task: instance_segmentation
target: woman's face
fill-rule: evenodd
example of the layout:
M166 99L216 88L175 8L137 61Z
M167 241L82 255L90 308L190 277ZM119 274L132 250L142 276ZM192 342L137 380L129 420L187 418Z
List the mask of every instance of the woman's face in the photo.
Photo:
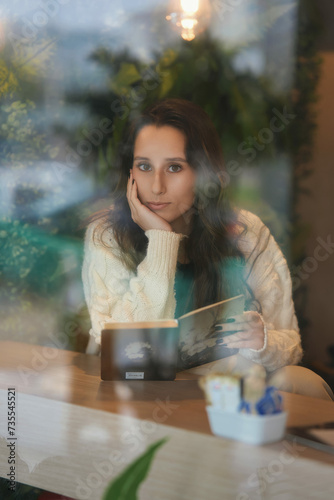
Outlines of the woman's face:
M170 126L162 126L148 125L140 130L135 141L134 148L133 176L137 184L139 201L172 225L173 229L179 232L186 232L190 219L189 211L193 205L196 174L192 167L187 163L185 150L186 142L184 134L177 129Z

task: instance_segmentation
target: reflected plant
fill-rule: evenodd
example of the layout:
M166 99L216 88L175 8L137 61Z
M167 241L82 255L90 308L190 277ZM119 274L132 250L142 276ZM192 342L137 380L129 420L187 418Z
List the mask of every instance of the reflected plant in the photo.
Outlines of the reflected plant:
M22 169L32 165L38 160L47 156L52 157L53 152L51 146L47 144L45 134L38 131L32 115L36 108L35 103L27 99L26 101L16 100L3 103L0 108L2 118L2 122L0 128L0 154L3 166Z
M18 19L12 19L10 13L11 6L9 5L2 7L0 21L0 31L2 44L0 44L0 98L11 99L17 99L19 95L24 96L30 93L30 98L34 96L38 99L40 94L40 78L46 76L50 68L51 60L55 52L56 44L57 40L48 36L45 29L36 30L36 33L30 33L28 38L23 30L22 20ZM6 23L6 18L11 19L11 23Z
M111 483L106 490L101 500L137 500L138 496L138 491L140 484L144 481L148 474L150 466L156 452L168 439L164 438L149 446L148 449L144 453L131 464L115 479Z
M315 123L310 108L314 99L319 70L316 52L316 18L314 14L315 5L309 0L301 0L299 14L299 33L297 39L297 61L295 85L291 91L278 92L272 80L252 74L249 70L236 70L235 57L248 45L265 43L265 37L273 27L278 37L277 22L284 26L284 15L297 5L295 1L285 1L284 5L262 8L254 1L258 9L247 21L252 27L250 40L232 49L204 33L190 43L165 36L169 29L159 6L152 7L153 14L146 25L157 40L157 46L163 49L153 54L149 62L134 56L128 51L117 52L110 50L110 33L101 33L100 40L106 40L89 57L108 73L106 90L87 90L83 92L67 92L66 103L78 105L88 111L78 127L71 130L67 123L54 123L52 140L60 142L58 148L48 142L38 103L43 93L43 79L52 65L53 57L57 50L57 39L48 35L47 28L39 28L29 40L22 37L22 28L17 20L4 28L6 34L2 38L6 43L0 47L0 94L3 120L0 126L0 155L4 166L13 170L19 178L23 170L42 160L55 160L64 167L59 176L54 173L54 182L60 178L57 194L61 197L68 178L75 170L85 170L101 184L113 188L116 181L115 155L127 121L145 107L158 99L166 97L182 97L196 102L209 113L220 135L227 164L232 159L249 169L261 162L266 169L264 160L275 159L283 153L294 160L294 195L299 196L303 179L308 173L304 159L311 141ZM268 127L274 108L282 111L285 107L296 116L293 126L275 134L269 143L262 140L258 132ZM294 217L291 222L294 238L292 263L296 265L303 256L307 229ZM261 212L269 214L266 222L274 233L287 234L279 218L266 204ZM247 192L239 192L249 208L259 208L258 193L246 186ZM41 218L35 223L53 234L58 233L59 223L56 219ZM255 138L261 148L255 160L249 162L244 152ZM25 196L40 196L38 189L34 192L21 190L12 207L23 204ZM17 259L22 259L27 248L21 235L16 241ZM213 2L216 16L220 15L222 6L226 7L227 2ZM24 280L31 274L27 267L20 267L18 274ZM18 217L6 219L4 233ZM47 253L40 255L41 246L37 249L38 259L47 261ZM232 7L237 12L239 1L224 13L224 23ZM236 176L231 176L231 194L236 184ZM64 153L63 143L72 147L68 154ZM29 229L23 213L22 229ZM143 11L141 19L144 25L148 18ZM87 154L80 146L85 141ZM12 259L9 266L14 271L15 265ZM75 78L85 78L83 73ZM77 220L71 212L71 220ZM16 234L14 224L11 233Z
M1 26L5 31L0 52L0 111L2 119L0 126L1 189L0 204L0 243L1 247L0 262L1 336L5 338L27 339L38 344L38 335L51 329L50 318L46 312L59 305L58 292L64 277L57 271L62 265L65 243L54 238L58 231L57 221L45 215L50 198L46 194L47 176L50 175L49 184L54 195L63 196L61 185L54 184L54 173L48 173L45 166L56 156L56 149L48 141L45 123L45 114L40 112L40 100L43 93L44 78L50 68L55 49L55 40L47 37L44 30L39 30L33 38L25 39L20 31L19 22ZM36 300L45 314L40 314L36 321L25 321L32 316L36 306ZM44 202L44 214L30 209L39 202ZM69 242L67 249L75 255L82 249L75 248L74 242Z
M96 178L98 183L111 189L117 184L116 153L128 120L134 117L145 107L162 98L169 97L185 98L197 103L209 113L220 136L226 163L237 162L242 168L238 170L248 169L272 161L289 152L290 142L290 128L285 126L277 133L273 133L269 141L263 131L270 131L269 126L274 115L273 110L290 113L287 104L289 97L286 92L278 93L269 79L252 74L249 70L239 71L233 64L239 49L227 50L223 45L206 34L199 37L189 43L181 41L165 49L162 53L156 52L149 64L124 51L117 53L101 46L91 54L91 59L109 71L108 90L97 95L69 93L66 100L72 104L85 102L91 116L74 134L67 130L62 132L70 142L72 149L80 154L79 146L84 138L91 153L85 157L79 155L77 159L79 165ZM287 248L288 242L286 227L286 216L282 217L271 209L268 202L259 203L259 191L253 192L250 185L243 191L238 187L240 174L230 175L230 193L232 198L239 202L241 197L241 206L254 210L260 215L265 215L265 221L281 243ZM112 131L101 135L99 124L104 119L108 119L112 125Z
M46 142L45 127L42 119L36 120L37 102L41 99L44 80L52 66L52 58L55 53L57 39L48 37L45 29L39 29L28 38L24 35L20 19L13 18L11 22L7 23L0 19L2 34L3 44L0 48L0 91L2 123L0 129L0 156L4 166L24 167L31 165L33 161L51 156L54 152ZM6 10L10 8L9 4L3 8L1 14L6 20ZM11 19L10 14L7 19Z
M296 40L297 54L293 87L286 91L278 92L273 81L262 76L257 76L246 70L241 72L234 67L234 59L245 44L233 49L225 47L207 34L203 34L190 43L181 41L169 46L162 52L156 52L148 65L126 51L116 53L102 46L93 52L90 58L109 71L108 90L96 96L71 94L67 96L68 102L86 103L92 117L91 123L107 116L113 124L113 132L103 137L87 160L81 159L88 170L95 169L95 178L113 188L116 179L115 162L116 151L127 121L145 107L158 99L166 97L178 97L192 100L204 108L210 115L220 135L226 161L235 160L248 169L260 163L264 170L266 161L275 160L285 155L293 160L293 179L290 220L287 227L282 223L278 214L268 206L264 206L260 211L267 215L265 222L284 245L289 243L289 231L292 242L290 265L298 265L305 255L305 244L307 237L307 229L296 216L296 202L302 191L303 180L311 173L306 161L311 155L312 141L316 123L312 108L316 98L316 88L319 77L320 63L317 53L316 44L319 27L315 4L309 0L302 0L298 3L292 2L270 9L258 24L262 29L255 31L251 43L264 41L264 36L278 20L284 22L284 15L293 8L298 8L298 34ZM260 131L268 128L274 109L295 116L293 124L274 134L270 142L261 139ZM306 284L298 290L297 305L300 326L307 325L304 316ZM249 191L240 194L255 211L259 210L258 193ZM252 149L254 138L259 144L259 153L254 161L248 161L244 153L248 146ZM232 194L236 197L235 184L233 177L231 181ZM162 29L160 37L165 36ZM75 140L71 143L75 148Z
M0 260L0 278L5 268L7 276L9 273L15 282L17 278L21 280L25 279L37 262L41 263L47 249L47 244L42 244L38 234L33 235L31 226L29 222L29 213L26 208L28 202L36 201L41 195L39 185L40 181L38 176L24 182L18 191L15 187L25 171L30 167L37 165L36 172L43 170L43 164L38 163L41 158L52 155L52 148L46 142L45 135L37 130L31 114L35 111L35 104L29 100L25 102L17 100L1 105L0 109L3 119L0 129L0 155L2 159L2 180L3 184L2 189L6 190L8 196L2 196L0 203L0 217L2 249ZM44 216L34 222L41 227L50 225L50 220ZM11 290L7 288L7 295Z
M283 109L286 104L286 95L278 95L267 78L259 78L247 71L240 73L233 67L233 59L237 51L226 51L221 44L211 39L206 35L194 40L190 45L186 42L167 49L161 54L157 52L149 65L132 56L128 52L114 53L105 48L98 49L91 55L91 59L107 68L110 75L108 85L109 91L100 96L68 94L67 99L69 103L78 103L84 100L91 113L91 129L95 127L94 123L106 116L113 124L113 133L102 138L87 159L81 158L87 169L91 170L94 164L96 178L102 183L109 177L112 183L115 166L115 154L126 123L145 107L162 98L169 97L177 97L192 100L205 109L211 117L221 137L226 160L238 158L245 163L244 152L240 151L240 144L244 141L257 136L259 131L268 126L274 108ZM287 150L287 139L288 131L284 130L269 143L264 143L262 157L273 157L280 152ZM86 135L87 124L83 124L81 137ZM72 139L72 146L75 150L76 141Z

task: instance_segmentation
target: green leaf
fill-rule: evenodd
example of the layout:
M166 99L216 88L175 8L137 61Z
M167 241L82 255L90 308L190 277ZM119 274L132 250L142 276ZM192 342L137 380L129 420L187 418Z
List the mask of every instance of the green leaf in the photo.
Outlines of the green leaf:
M104 493L103 500L137 500L137 491L140 484L146 477L148 473L150 465L156 452L160 446L168 440L164 438L150 446L144 454L143 454L125 469L108 487Z
M131 85L141 80L141 76L139 72L134 64L127 63L123 63L119 71L111 83L111 87L114 92L119 95L126 92Z
M176 60L178 56L178 54L175 50L171 49L167 49L163 54L160 60L159 64L160 68L165 68L171 66Z
M174 74L176 72L169 70L164 72L164 76L163 76L159 91L159 98L162 98L166 96L173 86L175 81Z
M20 101L14 101L12 104L12 109L16 110L20 109L24 109L26 106L25 104Z

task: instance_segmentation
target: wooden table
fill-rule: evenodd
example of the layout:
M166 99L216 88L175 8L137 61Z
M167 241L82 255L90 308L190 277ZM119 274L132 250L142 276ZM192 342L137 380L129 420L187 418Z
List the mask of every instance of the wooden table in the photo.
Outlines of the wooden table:
M255 446L213 436L206 417L204 396L193 376L188 375L173 382L107 382L100 379L100 359L96 356L14 342L0 342L0 476L6 477L9 472L7 438L7 389L15 386L17 413L16 480L78 499L100 499L107 484L152 443L163 437L168 437L168 441L158 450L147 478L140 488L140 499L209 499L240 500L281 498L294 500L307 498L334 499L333 468L334 456L284 440L271 445ZM282 392L289 416L288 426L315 424L334 420L334 405L330 402Z

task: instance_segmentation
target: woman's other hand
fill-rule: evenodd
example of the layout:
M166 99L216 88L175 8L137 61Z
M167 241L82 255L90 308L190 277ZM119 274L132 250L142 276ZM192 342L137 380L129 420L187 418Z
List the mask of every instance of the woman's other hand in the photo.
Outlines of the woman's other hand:
M265 333L265 328L264 323L260 314L254 311L247 311L242 314L231 317L225 322L222 322L216 325L216 331L223 334L221 335L225 346L232 348L249 348L259 350L264 347Z
M133 178L132 170L130 170L130 175L127 186L127 197L131 213L132 220L138 225L145 231L152 229L156 229L168 231L172 231L171 225L161 217L153 212L147 207L141 203L138 197L137 192L137 186L136 182Z

